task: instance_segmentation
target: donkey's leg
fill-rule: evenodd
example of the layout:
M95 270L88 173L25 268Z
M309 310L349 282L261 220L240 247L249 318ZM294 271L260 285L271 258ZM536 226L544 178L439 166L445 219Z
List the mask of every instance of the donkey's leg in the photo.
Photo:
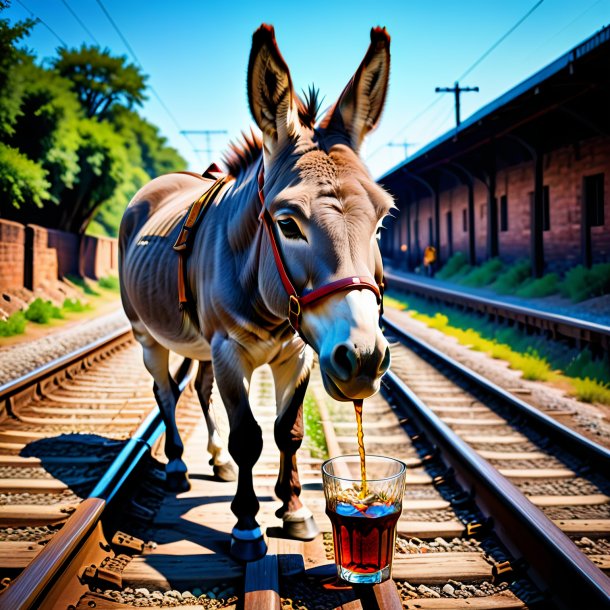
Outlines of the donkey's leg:
M158 343L147 333L140 331L134 325L134 333L143 350L144 364L154 380L153 391L166 427L165 438L165 453L168 459L168 463L166 467L166 479L168 488L172 491L180 492L190 489L186 465L181 458L184 447L177 427L175 411L180 392L176 384L169 374L169 351Z
M283 503L275 514L283 520L283 531L290 537L303 540L313 539L319 532L311 511L300 501L301 486L298 472L296 454L303 440L303 401L309 380L311 364L311 355L300 339L296 338L281 350L279 356L270 363L274 377L278 415L275 423L274 434L276 443L280 451L280 469L275 489L277 496Z
M237 522L231 533L231 554L237 559L243 561L252 561L264 556L267 547L258 523L255 517L259 509L259 502L254 491L252 471L262 451L262 432L252 413L248 398L249 386L253 368L241 346L226 336L216 334L211 342L214 371L220 393L228 415L230 427L228 450L239 468L237 490L230 508L237 518Z
M200 361L195 386L202 408L208 431L208 441L207 450L212 456L210 463L213 467L214 475L221 480L226 481L234 481L237 477L237 470L227 450L224 446L216 425L211 397L214 375L211 361Z

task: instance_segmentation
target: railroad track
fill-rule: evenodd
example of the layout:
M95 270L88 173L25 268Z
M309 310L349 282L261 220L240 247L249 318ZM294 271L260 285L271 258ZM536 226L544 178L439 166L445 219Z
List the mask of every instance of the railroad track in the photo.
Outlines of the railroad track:
M570 317L512 304L502 301L476 296L470 293L435 286L428 282L420 282L388 270L384 275L392 288L419 295L429 300L448 304L463 309L481 313L493 319L514 324L528 332L534 331L547 333L553 340L563 340L580 349L589 346L594 354L604 355L610 352L610 329L606 326Z
M124 520L125 509L115 509L115 517L104 522L101 506L117 496L132 455L161 455L157 439L161 431L153 413L137 433L126 461L114 467L92 491L86 516L95 515L92 526L82 518L62 551L73 559L58 569L57 553L46 553L46 563L33 570L31 565L0 596L0 608L62 607L89 608L126 609L143 605L185 605L197 602L204 608L222 607L249 610L284 608L355 609L434 608L602 608L609 604L608 579L593 562L608 570L610 547L606 541L608 518L605 513L573 519L552 511L569 506L606 511L608 498L594 467L588 473L568 469L583 463L583 449L573 458L549 454L520 431L509 431L496 412L482 411L488 406L481 396L464 398L463 393L474 388L457 387L427 362L416 362L417 356L397 343L393 345L393 374L388 376L386 393L365 401L364 427L367 452L396 456L409 465L408 485L401 519L392 581L373 589L355 590L338 586L332 561L332 538L324 507L320 473L322 458L302 449L299 461L304 498L325 534L306 544L280 538L273 489L277 475L278 453L273 441L272 424L275 412L271 376L267 369L258 370L250 388L253 410L265 433L264 452L255 469L255 487L261 502L260 520L267 528L269 555L245 568L228 557L228 536L234 521L229 506L235 490L234 484L215 481L205 453L205 429L194 396L187 396L183 424L193 429L184 454L191 473L192 490L177 497L164 493L160 476L148 482L134 519ZM317 402L329 456L356 452L355 422L352 405L331 401L314 373L309 400ZM524 523L494 497L494 490L509 488L528 513ZM571 551L564 559L557 559L531 522L551 522L556 548ZM475 457L455 433L497 437L491 447L480 438L472 444L481 454ZM487 463L492 479L489 490L472 469ZM567 536L534 507L536 503L565 528ZM81 582L74 584L74 575L63 579L56 576L61 572L81 574ZM98 555L85 561L87 539ZM579 491L595 497L595 503L583 503ZM447 421L433 427L434 410ZM507 481L512 481L535 502L531 502ZM74 376L84 388L86 373ZM539 499L554 497L551 508ZM9 409L20 412L20 407L14 399ZM38 585L47 577L55 586ZM116 536L117 525L125 532Z

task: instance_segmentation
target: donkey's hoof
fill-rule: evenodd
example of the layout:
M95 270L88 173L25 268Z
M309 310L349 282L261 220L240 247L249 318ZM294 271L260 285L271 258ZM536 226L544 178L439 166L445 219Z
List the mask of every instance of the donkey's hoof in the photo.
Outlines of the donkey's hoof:
M262 534L260 536L253 538L247 538L237 537L234 532L231 536L231 540L230 553L233 558L241 562L251 562L260 559L266 555L267 549L266 543ZM260 533L260 529L257 528L256 532Z
M167 490L173 493L179 493L187 491L191 489L191 486L188 477L186 473L178 472L174 472L170 473L166 473L166 486Z
M220 480L227 482L235 481L237 478L237 473L235 465L231 462L227 462L222 464L217 465L213 465L213 472L215 477Z
M320 531L312 515L302 520L283 520L283 531L286 536L298 540L308 541L314 539L320 532Z

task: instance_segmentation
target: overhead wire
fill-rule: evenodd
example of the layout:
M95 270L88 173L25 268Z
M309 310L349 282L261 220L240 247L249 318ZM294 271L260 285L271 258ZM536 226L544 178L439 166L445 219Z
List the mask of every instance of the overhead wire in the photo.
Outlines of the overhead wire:
M68 3L67 0L61 0L61 1L74 18L85 31L94 42L99 46L101 46L99 42L93 34L87 27Z
M481 55L457 80L458 82L468 75L488 56L511 34L528 18L540 7L544 0L538 0L528 11ZM392 135L392 137L383 144L375 149L372 153L367 156L367 160L386 147L388 143L397 137L406 129L435 106L440 101L441 97L437 97L429 104Z
M519 20L488 49L457 79L458 82L468 75L489 55L513 32L532 14L541 6L544 0L538 0Z
M43 19L39 17L30 9L26 6L22 0L16 0L35 20L43 25L50 31L53 36L58 39L62 46L66 47L68 46L65 40L58 35Z
M151 85L147 86L157 100L180 134L187 142L196 156L199 162L203 164L203 160L194 143L184 132L176 118L155 88ZM118 26L101 0L95 0L111 24L113 28L124 44L137 66L143 69L142 64L138 58L133 48L130 44L127 39Z

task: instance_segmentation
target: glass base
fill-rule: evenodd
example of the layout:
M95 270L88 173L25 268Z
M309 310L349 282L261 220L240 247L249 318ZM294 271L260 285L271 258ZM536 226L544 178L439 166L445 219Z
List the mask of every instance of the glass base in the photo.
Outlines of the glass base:
M345 581L352 584L377 584L385 581L389 579L391 575L391 567L389 565L378 571L367 573L355 572L338 565L337 568L338 576Z

